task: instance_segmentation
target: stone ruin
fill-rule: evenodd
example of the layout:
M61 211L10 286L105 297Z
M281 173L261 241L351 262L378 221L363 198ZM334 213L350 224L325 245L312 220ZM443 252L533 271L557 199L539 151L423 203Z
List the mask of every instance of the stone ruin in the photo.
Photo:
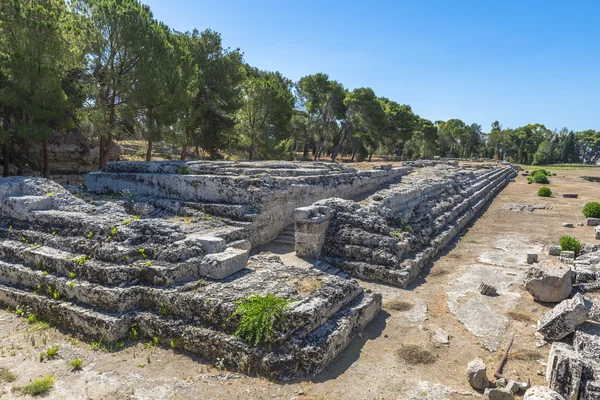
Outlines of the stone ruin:
M58 325L108 343L126 339L133 328L143 336L155 338L239 370L274 378L314 375L323 369L381 309L381 295L364 290L359 283L338 268L358 277L377 279L405 287L427 261L437 254L506 182L517 173L513 167L495 164L461 167L441 163L395 168L388 164L366 172L330 163L257 162L113 162L101 172L87 174L87 191L82 191L39 178L14 177L0 180L0 302L51 320ZM235 335L240 319L234 315L239 300L269 293L293 301L286 312L286 326L275 326L276 334L268 345L251 345ZM325 258L311 266L286 266L278 256L267 253L250 256L250 249L272 241L295 221L296 254L304 257Z
M376 192L363 201L344 200L337 198L319 201L310 206L297 209L295 214L296 242L295 252L301 256L320 258L356 277L378 280L404 287L412 282L424 266L438 254L482 208L491 197L500 190L517 174L512 167L499 168L495 165L474 166L470 168L441 164L431 168L424 168L404 178L401 182Z

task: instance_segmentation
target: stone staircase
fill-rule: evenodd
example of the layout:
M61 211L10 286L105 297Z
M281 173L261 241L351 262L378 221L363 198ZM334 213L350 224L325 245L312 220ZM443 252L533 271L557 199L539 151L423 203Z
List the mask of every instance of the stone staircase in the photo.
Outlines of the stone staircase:
M294 225L292 224L287 226L284 229L277 237L273 242L273 243L281 245L289 246L294 247L295 243L295 236Z
M324 368L381 309L381 296L362 289L356 281L345 276L326 273L316 268L284 265L277 255L248 257L250 242L206 234L220 228L200 223L180 223L148 216L139 217L128 214L123 200L113 201L107 199L88 202L76 198L53 182L38 178L10 178L0 183L0 302L74 331L81 332L105 343L126 340L133 327L143 336L153 337L212 360L223 359L228 367L246 372L253 371L267 377L284 378L316 374ZM268 343L253 345L235 335L241 317L232 317L241 299L268 293L293 301L286 313L286 326L276 326L276 336ZM236 218L248 214L238 205L226 213L240 212Z
M375 279L405 287L417 276L423 266L433 258L446 244L450 242L479 211L516 173L512 167L500 167L487 169L467 170L448 167L442 170L437 168L432 173L406 177L402 183L376 193L369 198L364 206L351 201L334 199L317 202L314 206L329 208L332 212L322 249L326 261L352 275L367 279Z

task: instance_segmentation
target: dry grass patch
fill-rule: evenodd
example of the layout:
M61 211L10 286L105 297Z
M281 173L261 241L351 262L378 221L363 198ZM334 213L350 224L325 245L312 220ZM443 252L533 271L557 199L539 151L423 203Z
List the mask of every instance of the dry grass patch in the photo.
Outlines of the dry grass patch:
M540 359L544 359L545 357L543 354L537 351L527 350L517 350L515 351L511 351L509 355L509 359L519 360L524 361L530 361Z
M506 315L512 320L514 320L520 322L534 322L534 320L529 316L525 314L517 312L510 312Z
M292 281L292 283L299 293L306 297L310 295L315 291L322 287L324 283L323 281L318 279L313 278L301 279L303 280L296 279Z
M17 375L13 372L9 370L4 368L0 368L0 380L8 382L12 382L16 380L17 379Z
M435 268L431 270L430 271L428 275L432 277L441 277L449 274L449 272L447 269L439 268Z
M437 359L435 355L421 346L417 345L403 345L397 352L398 357L405 362L410 365L432 364L436 362Z
M392 300L390 301L385 303L384 308L389 310L400 311L408 311L412 309L414 305L412 305L414 304L409 302L398 300Z

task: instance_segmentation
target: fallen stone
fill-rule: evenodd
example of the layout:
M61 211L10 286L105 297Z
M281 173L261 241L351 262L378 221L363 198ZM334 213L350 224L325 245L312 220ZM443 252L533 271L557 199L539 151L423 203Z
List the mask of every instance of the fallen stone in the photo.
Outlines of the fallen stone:
M494 287L488 284L482 282L478 288L478 290L482 295L486 295L491 296L497 294L497 289Z
M576 329L573 339L573 347L585 364L597 365L599 373L600 371L600 361L599 357L600 353L600 324L593 322L585 322Z
M574 260L575 259L575 255L574 251L561 251L560 256L562 258L566 259L570 259Z
M484 395L484 399L489 400L514 400L514 394L506 389L490 388L486 389L485 390Z
M470 362L467 367L466 372L467 378L469 383L474 389L478 390L482 390L488 388L489 384L489 380L487 376L486 366L482 359L475 359Z
M591 305L587 304L583 296L579 292L571 299L565 300L546 313L542 317L538 322L537 331L543 335L546 339L559 340L571 333L575 331L577 327L586 321Z
M565 222L562 225L563 227L572 228L574 227L573 223L569 223Z
M596 239L600 239L600 226L596 226L594 230L595 238Z
M583 368L583 365L579 356L572 346L565 343L558 342L554 342L549 353L549 357L547 365L546 378L549 387L568 400L577 400L579 391Z
M422 323L428 319L428 313L427 315L428 310L427 305L422 299L417 299L412 309L405 313L405 318L408 322L415 323Z
M247 263L249 255L249 250L244 250L231 248L227 248L225 251L206 255L202 260L200 267L200 273L204 276L214 279L223 279L245 267Z
M537 265L533 266L526 272L524 282L526 290L537 300L545 302L555 302L557 303L569 298L572 290L572 282L574 274L569 267L556 262L546 261Z
M578 198L578 194L574 194L566 193L568 194L563 194L563 198Z
M587 226L599 226L600 224L600 218L587 218L586 220Z
M133 206L133 211L135 215L142 216L146 216L154 212L156 208L152 205L148 203L135 203Z
M538 254L536 253L528 253L526 259L527 264L532 264L538 261Z
M536 386L527 390L524 395L523 400L567 400L564 397L557 393L553 390L547 387L543 386Z
M449 345L450 343L450 339L448 334L444 329L440 328L436 328L434 338L435 341L441 344L445 345Z
M560 256L561 251L561 247L559 246L550 246L549 251L549 255L554 256Z

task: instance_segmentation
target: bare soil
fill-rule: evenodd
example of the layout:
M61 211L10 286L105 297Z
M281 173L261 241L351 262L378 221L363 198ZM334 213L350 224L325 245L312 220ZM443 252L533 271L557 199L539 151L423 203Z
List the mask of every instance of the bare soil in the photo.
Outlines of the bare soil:
M548 258L547 247L557 243L561 235L569 234L585 242L595 242L593 228L576 224L586 222L581 211L586 202L600 199L600 184L581 180L580 175L600 176L600 169L557 169L550 186L555 197L543 198L535 196L540 185L529 185L521 175L495 198L480 217L466 229L460 239L450 245L410 288L401 289L372 282L361 282L366 288L383 293L385 307L348 348L314 379L286 382L275 382L221 370L214 364L170 348L168 344L158 346L146 345L148 338L136 344L126 342L123 348L112 352L92 349L92 345L77 336L51 328L43 329L12 313L0 310L0 369L5 368L16 374L16 380L9 382L0 375L0 398L22 398L20 393L10 390L43 375L54 374L55 386L44 396L48 399L375 399L462 399L482 396L470 388L465 378L466 363L478 356L486 362L490 379L511 335L517 335L504 374L512 378L531 379L532 383L543 385L548 346L537 347L534 335L536 320L553 305L534 302L522 286L522 274L528 268L524 262L526 253L538 250L541 259ZM507 319L507 326L499 332L486 331L486 319L469 321L469 330L449 309L449 299L463 313L471 300L484 304L494 318ZM286 263L306 263L294 256L290 246L267 246L262 250L280 254ZM516 212L505 209L504 203L546 203L550 209ZM499 295L492 297L482 296L475 292L482 279L499 286ZM436 328L443 328L450 336L450 346L439 344L432 339ZM40 362L40 353L55 345L61 346L56 358ZM73 371L68 363L76 357L83 359L83 370ZM483 343L492 343L499 340L496 351L488 351ZM563 199L562 193L579 193L578 199ZM407 349L420 350L408 352L417 362L406 363ZM575 228L563 228L563 222L575 223ZM471 332L484 332L480 338Z

